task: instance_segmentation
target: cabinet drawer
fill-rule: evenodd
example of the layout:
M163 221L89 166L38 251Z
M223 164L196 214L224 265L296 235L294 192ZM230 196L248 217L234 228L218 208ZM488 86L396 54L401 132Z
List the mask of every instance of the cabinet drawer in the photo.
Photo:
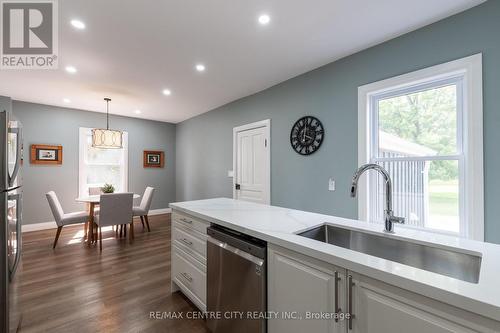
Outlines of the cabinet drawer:
M198 298L204 305L206 302L206 270L203 265L192 260L188 259L188 255L180 249L174 246L172 256L172 277L177 284L182 288L182 287L186 288Z
M202 234L195 231L184 228L183 226L176 222L174 224L172 235L173 244L174 244L187 252L200 261L204 264L206 264L206 237Z
M173 214L173 221L177 222L189 228L191 228L204 234L206 234L206 229L211 224L207 222L197 218L191 216L187 214L181 213L175 211Z

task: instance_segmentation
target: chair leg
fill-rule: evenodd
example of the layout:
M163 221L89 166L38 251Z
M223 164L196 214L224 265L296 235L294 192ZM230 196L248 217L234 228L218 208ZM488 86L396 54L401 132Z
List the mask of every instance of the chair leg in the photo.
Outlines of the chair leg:
M140 219L143 227L143 231L145 228L144 217L142 216L140 216Z
M118 237L118 225L116 225L115 227L114 225L115 237Z
M125 224L123 225L124 231L124 236L126 239L127 233L127 225Z
M132 220L130 224L130 234L129 238L130 237L129 241L132 242L134 239L134 230L133 217Z
M60 235L62 228L62 226L58 226L55 238L53 245L53 249L55 249Z
M102 229L100 225L99 228L99 236L100 248L101 253L102 251Z
M149 233L150 231L150 227L148 217L146 214L144 217L147 227Z
M123 225L120 225L118 226L119 230L119 236L121 239L123 232Z
M95 239L95 243L97 244L98 236L99 228L100 228L98 224L95 223L95 235L96 235Z

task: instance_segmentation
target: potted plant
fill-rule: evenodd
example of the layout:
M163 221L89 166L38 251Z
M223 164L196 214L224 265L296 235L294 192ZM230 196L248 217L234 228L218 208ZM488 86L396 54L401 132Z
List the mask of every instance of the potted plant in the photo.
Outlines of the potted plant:
M101 189L103 193L114 193L115 189L113 185L111 184L106 183Z

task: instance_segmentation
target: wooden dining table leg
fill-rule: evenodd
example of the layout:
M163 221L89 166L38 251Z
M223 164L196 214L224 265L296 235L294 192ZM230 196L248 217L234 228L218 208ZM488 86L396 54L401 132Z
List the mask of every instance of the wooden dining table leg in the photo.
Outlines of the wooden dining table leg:
M88 229L89 221L86 221L84 225L84 240L87 240L88 238Z

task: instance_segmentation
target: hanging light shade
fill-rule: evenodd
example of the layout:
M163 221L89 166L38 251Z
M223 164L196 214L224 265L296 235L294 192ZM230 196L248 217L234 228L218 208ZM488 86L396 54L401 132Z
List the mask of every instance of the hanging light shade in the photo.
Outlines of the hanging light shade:
M122 149L122 131L109 129L109 102L112 100L109 98L103 98L106 102L106 116L107 124L106 129L92 129L92 147L96 148L107 149Z

